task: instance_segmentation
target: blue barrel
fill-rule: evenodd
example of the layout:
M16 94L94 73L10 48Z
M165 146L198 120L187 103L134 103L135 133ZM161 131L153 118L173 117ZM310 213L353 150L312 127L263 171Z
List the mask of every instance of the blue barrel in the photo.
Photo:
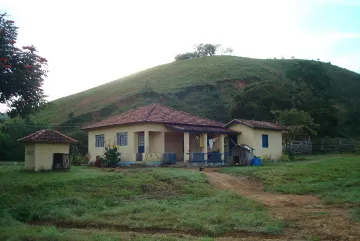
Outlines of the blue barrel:
M255 166L261 166L262 163L261 158L254 157L252 160L252 165Z

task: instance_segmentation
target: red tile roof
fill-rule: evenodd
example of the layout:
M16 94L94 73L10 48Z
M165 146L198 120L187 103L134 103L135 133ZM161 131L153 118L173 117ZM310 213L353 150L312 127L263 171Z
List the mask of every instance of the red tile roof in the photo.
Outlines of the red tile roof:
M212 133L231 134L238 134L241 132L237 131L223 127L210 127L200 126L182 125L166 125L166 127L176 130L184 132L201 132Z
M31 142L50 143L74 143L78 142L76 140L61 133L57 131L48 129L43 129L20 139L17 141L22 142Z
M226 124L226 127L228 127L234 123L238 123L243 124L247 126L252 128L265 129L282 130L286 130L286 128L275 123L268 122L264 121L248 120L240 119L235 119Z
M208 119L199 117L182 111L175 110L171 108L158 104L152 104L143 106L109 118L103 120L86 126L80 129L84 130L87 129L91 129L109 126L121 125L125 124L144 123L155 123L174 124L187 125L206 126L219 127L223 128L224 124Z

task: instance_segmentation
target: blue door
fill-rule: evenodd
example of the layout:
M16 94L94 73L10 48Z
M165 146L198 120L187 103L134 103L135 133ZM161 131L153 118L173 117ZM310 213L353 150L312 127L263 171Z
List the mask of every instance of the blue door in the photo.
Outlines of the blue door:
M139 132L138 135L138 153L144 153L144 132Z

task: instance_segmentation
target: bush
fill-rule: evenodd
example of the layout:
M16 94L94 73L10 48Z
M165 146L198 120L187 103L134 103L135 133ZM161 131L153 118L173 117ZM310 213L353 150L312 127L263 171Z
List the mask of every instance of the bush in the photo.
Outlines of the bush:
M105 162L105 165L110 166L116 165L117 163L121 161L121 154L118 150L116 146L114 144L113 146L107 145L105 148L105 150L103 158Z
M264 163L264 161L272 161L271 155L263 155L262 157L261 155L261 159Z
M291 159L288 154L283 154L280 159L281 162L290 162L291 160Z
M293 150L289 149L285 149L284 151L284 155L285 153L289 158L292 162L295 158L295 154Z

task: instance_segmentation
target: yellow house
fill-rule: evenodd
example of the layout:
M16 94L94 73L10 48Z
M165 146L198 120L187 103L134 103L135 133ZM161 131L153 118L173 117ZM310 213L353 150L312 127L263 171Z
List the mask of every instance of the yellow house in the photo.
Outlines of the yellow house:
M65 169L70 168L69 155L69 148L71 143L76 143L77 141L61 133L54 130L45 129L47 130L41 130L37 132L20 139L17 141L24 143L25 147L25 168L31 170L39 171L40 170Z
M121 160L134 163L160 163L164 158L164 154L171 154L178 161L182 162L208 160L220 161L224 160L225 146L224 140L226 135L231 134L238 134L237 132L227 128L221 123L209 119L201 118L185 112L172 109L159 104L150 104L103 120L86 126L80 129L88 131L88 151L94 161L97 156L103 155L105 144L116 145L121 153Z
M241 135L236 136L236 139L230 140L239 144L245 144L255 149L254 151L254 155L259 156L269 155L273 159L279 159L282 154L282 131L286 129L273 123L263 121L247 120L243 120L235 119L226 124L226 128L230 128L233 130L241 132Z

